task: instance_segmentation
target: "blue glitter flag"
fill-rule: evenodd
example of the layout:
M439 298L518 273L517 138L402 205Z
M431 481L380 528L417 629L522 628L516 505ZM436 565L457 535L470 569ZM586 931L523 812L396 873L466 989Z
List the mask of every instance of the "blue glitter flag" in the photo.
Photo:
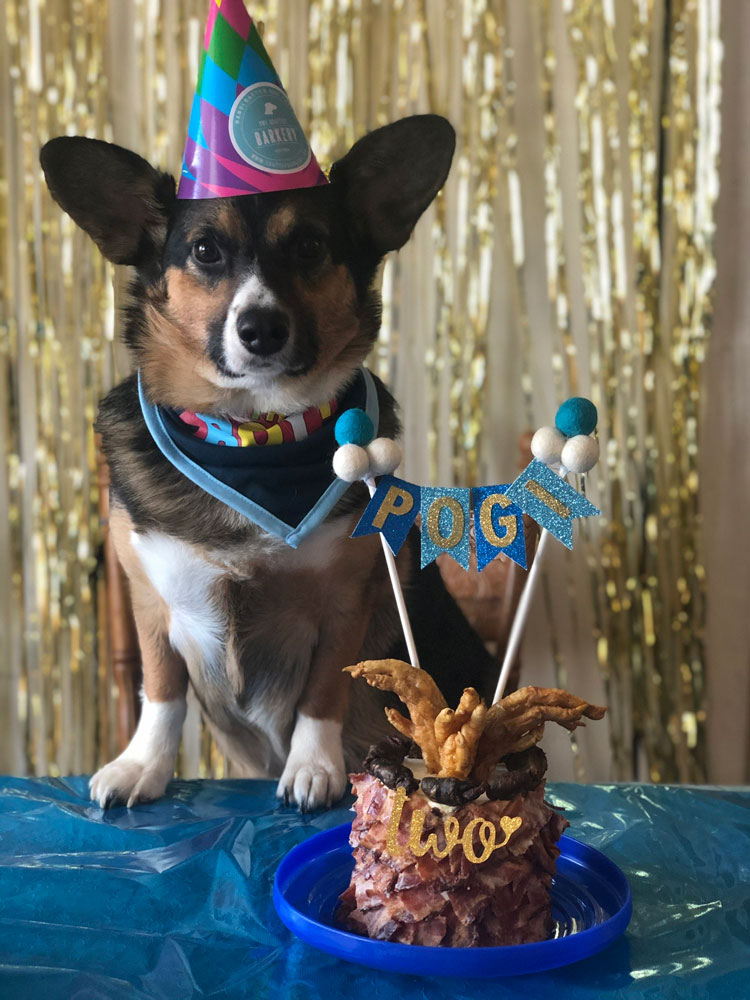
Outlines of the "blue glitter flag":
M502 553L523 568L527 568L525 537L522 510L505 495L509 483L494 486L472 488L471 495L475 531L477 563L479 573L498 555Z
M540 461L533 459L526 468L506 490L506 495L519 507L570 549L572 549L572 520L577 517L588 517L600 514L599 510L565 481Z
M446 553L454 559L466 570L469 566L469 546L470 490L466 488L441 488L423 487L421 491L421 514L422 518L421 541L421 568L425 567L441 554Z
M353 538L380 532L384 535L394 555L398 554L420 510L420 487L392 476L382 476L379 481L376 491L351 536Z

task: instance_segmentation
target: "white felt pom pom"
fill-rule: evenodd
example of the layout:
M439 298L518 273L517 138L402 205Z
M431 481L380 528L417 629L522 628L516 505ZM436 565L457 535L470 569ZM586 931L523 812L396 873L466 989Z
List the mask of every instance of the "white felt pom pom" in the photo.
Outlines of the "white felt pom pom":
M403 459L401 449L395 440L387 438L376 438L368 444L366 449L369 457L371 475L391 475Z
M586 473L595 466L599 458L600 451L598 441L593 437L585 435L576 435L567 440L562 450L561 457L562 465L571 472L578 474Z
M537 430L533 436L531 443L531 449L533 456L546 465L551 466L559 463L561 459L561 454L567 440L562 433L554 427L547 426Z
M365 448L355 444L344 444L335 451L333 458L333 469L337 476L346 482L352 483L363 479L370 474L370 459Z

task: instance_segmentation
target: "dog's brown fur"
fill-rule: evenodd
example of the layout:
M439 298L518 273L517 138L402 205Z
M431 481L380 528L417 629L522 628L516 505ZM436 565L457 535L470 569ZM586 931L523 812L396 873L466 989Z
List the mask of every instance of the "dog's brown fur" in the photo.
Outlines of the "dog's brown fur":
M132 521L123 506L115 506L110 514L109 528L120 562L128 577L142 661L144 665L144 693L151 701L164 703L186 695L188 676L184 660L168 641L169 629L169 609L144 573L142 565L132 546L131 538L134 528Z

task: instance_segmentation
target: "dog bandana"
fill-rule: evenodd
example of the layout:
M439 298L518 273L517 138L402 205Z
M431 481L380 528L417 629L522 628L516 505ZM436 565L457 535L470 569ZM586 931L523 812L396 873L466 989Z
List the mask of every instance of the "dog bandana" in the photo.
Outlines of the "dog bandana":
M275 415L270 427L248 426L260 420L240 423L154 405L146 399L139 372L138 389L142 413L153 440L172 465L199 487L295 548L325 519L350 485L334 475L332 461L337 445L334 435L335 413L354 407L365 409L377 431L379 412L376 388L371 374L363 366L342 398L330 406L282 418ZM278 439L278 445L270 448L271 438ZM259 431L270 431L265 440Z
M179 419L193 429L193 436L208 443L233 447L266 446L301 440L322 427L324 421L339 411L336 399L319 408L311 408L303 412L285 416L271 412L263 413L253 411L247 419L242 422L184 410L178 412Z

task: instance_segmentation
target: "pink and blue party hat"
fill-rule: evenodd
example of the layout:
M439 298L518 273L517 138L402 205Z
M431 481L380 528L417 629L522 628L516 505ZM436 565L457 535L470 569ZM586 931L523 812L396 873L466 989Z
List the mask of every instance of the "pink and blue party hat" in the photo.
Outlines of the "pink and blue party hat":
M183 199L205 199L317 186L328 182L317 162L253 22L242 0L211 0L204 38L204 51L200 63L177 197Z

